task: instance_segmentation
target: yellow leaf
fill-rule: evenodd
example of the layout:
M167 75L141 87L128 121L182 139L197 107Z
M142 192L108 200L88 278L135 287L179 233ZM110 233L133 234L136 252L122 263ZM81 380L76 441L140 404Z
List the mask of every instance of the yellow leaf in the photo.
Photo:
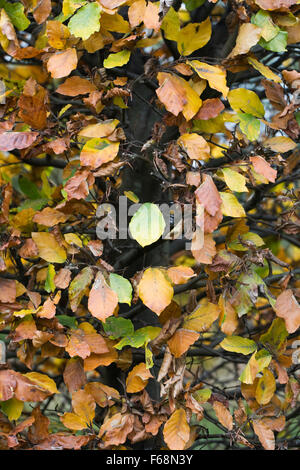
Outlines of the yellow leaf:
M169 305L173 297L174 293L172 285L170 283L159 268L149 268L146 269L138 286L138 294L142 301L149 309L153 311L158 315Z
M18 420L22 413L24 406L24 402L17 399L13 397L7 401L1 402L1 408L2 410L7 416L10 421L17 420Z
M248 190L246 186L246 178L242 175L236 171L233 170L229 168L225 168L222 170L224 177L225 181L229 189L236 192L248 192Z
M207 44L210 39L212 31L210 16L206 20L201 23L190 23L186 26L182 28L179 32L177 36L177 45L179 53L184 56L188 56L194 52L195 50L200 49Z
M252 340L238 336L232 336L225 338L220 344L221 347L227 351L238 353L242 354L247 355L256 351L257 347L256 343Z
M86 421L81 417L74 413L65 413L64 415L60 417L60 419L66 428L73 430L82 430L87 428L88 427Z
M181 112L182 112L186 120L192 119L198 111L202 103L202 101L198 95L188 83L186 80L169 73L159 72L157 77L159 82L160 87L156 91L158 98L165 106L167 110L176 116Z
M103 62L103 66L108 69L116 67L120 67L128 63L131 53L129 50L123 49L125 50L123 50L119 52L110 54Z
M183 148L191 159L200 160L208 160L210 157L210 148L208 144L205 139L201 136L195 133L189 134L184 134L179 137L177 141L179 145Z
M253 115L260 118L264 116L264 107L257 94L251 90L243 88L237 88L232 90L228 94L228 100L233 110L237 112L241 112Z
M36 245L38 249L39 255L42 259L51 263L64 263L67 257L64 248L60 246L54 235L52 233L44 232L32 232L32 238Z
M190 429L189 425L187 421L186 413L184 409L180 408L180 409L175 410L164 426L163 435L164 435L164 439L168 446L172 450L184 450L185 446L189 440L190 436Z
M208 81L211 88L215 89L221 92L226 99L229 89L226 84L226 71L218 66L212 66L200 61L195 60L186 62L196 71L200 78L204 79Z
M272 71L271 69L260 62L255 58L251 57L250 57L247 59L249 64L251 65L257 70L265 77L270 80L274 81L275 83L279 83L281 82L281 78L273 72Z
M198 307L190 314L186 318L182 326L187 329L196 331L197 332L203 332L208 330L213 323L218 317L220 313L219 307L213 303L207 302L207 303Z
M33 382L42 388L54 394L55 393L59 393L57 389L55 381L49 377L47 375L35 372L30 372L23 375L28 378Z
M260 405L265 405L270 402L276 390L276 382L274 376L270 370L266 368L263 372L263 377L260 378L257 385L256 392L255 396L257 401Z
M270 148L275 152L279 152L284 153L294 149L298 146L297 145L293 140L288 137L282 136L276 136L278 137L273 137L268 139L263 142L263 145Z
M106 138L92 138L86 143L82 149L80 156L81 165L90 167L95 170L103 164L114 160L118 153L119 149L119 142L112 142Z
M223 214L223 215L233 217L245 217L245 212L243 207L239 202L235 196L231 193L223 192L218 193L220 194L222 201L221 210Z

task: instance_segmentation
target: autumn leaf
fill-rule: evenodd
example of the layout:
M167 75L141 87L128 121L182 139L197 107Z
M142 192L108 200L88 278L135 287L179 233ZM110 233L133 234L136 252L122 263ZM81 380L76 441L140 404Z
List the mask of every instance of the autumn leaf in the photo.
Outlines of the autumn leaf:
M173 289L171 285L162 272L159 268L147 268L143 274L138 286L138 294L142 301L149 309L154 311L158 316L169 305L172 299L174 294Z
M300 326L300 307L291 289L287 289L280 294L277 298L274 308L277 316L284 319L287 331L290 333L294 333Z
M170 450L183 450L190 437L190 428L187 419L185 409L180 408L175 410L164 426L163 432L164 438Z
M52 55L51 56L47 63L47 68L53 78L60 78L68 76L77 66L78 59L77 56L76 49L72 48L69 48L61 52L57 52Z
M91 290L89 294L88 304L88 308L92 315L100 320L104 321L113 314L118 304L118 297L116 293L110 288L106 282L102 273L98 272Z
M66 254L65 250L58 242L55 237L52 233L44 232L32 232L32 238L38 249L38 253L41 258L51 263L64 263L66 260Z
M167 343L171 352L175 358L181 357L189 348L199 338L199 334L193 331L187 329L179 328L174 334L168 341Z
M140 363L131 370L128 375L126 381L126 389L128 393L136 393L144 389L147 385L149 378L152 378L152 374L150 373L149 369L146 368L146 364L144 363Z
M229 431L233 429L233 419L229 411L225 406L224 404L219 401L214 401L213 404L213 408L219 421L225 428L229 430Z

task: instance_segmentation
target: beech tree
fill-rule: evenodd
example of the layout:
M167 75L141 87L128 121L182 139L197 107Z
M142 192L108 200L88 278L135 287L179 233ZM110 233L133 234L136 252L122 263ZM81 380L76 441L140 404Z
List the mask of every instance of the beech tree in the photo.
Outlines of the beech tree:
M1 237L0 242L0 449L182 450L187 449L299 449L300 334L299 277L299 195L300 73L299 69L300 5L298 0L51 0L0 0L1 89L0 122Z

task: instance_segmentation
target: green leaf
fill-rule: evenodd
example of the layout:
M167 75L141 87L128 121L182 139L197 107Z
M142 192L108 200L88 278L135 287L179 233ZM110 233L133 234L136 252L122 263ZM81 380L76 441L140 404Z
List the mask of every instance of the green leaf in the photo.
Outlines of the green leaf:
M247 137L250 141L254 141L258 139L260 135L260 120L258 119L254 116L250 114L246 113L237 113L239 120L239 125L241 130Z
M262 10L260 10L255 14L257 15L253 15L251 19L251 23L254 24L262 29L261 34L262 38L266 41L270 41L279 33L280 29L273 21L270 14L266 11Z
M121 341L114 346L117 349L121 349L126 346L130 346L135 348L139 348L144 346L147 342L153 339L160 333L161 329L162 328L148 326L148 327L141 328L137 330L132 334L125 337L121 339Z
M76 11L75 15L71 18L68 24L68 27L70 31L75 37L79 37L83 40L87 40L92 34L100 30L100 19L101 9L100 5L96 2L92 2L85 5Z
M162 214L159 208L155 204L149 203L144 203L138 210L134 215L131 220L129 226L130 232L133 238L143 247L151 244L158 240L162 235L164 231L165 227L165 222Z
M53 292L55 291L56 287L54 282L54 278L56 274L54 266L51 264L49 264L48 267L46 279L45 284L45 289L48 293Z
M60 324L64 326L72 329L76 329L78 327L78 323L75 317L73 317L66 315L56 315L56 317Z
M18 182L20 190L30 199L33 200L40 199L41 195L37 187L34 183L24 176L20 176Z
M127 335L120 340L114 347L119 350L126 346L130 346L135 348L139 348L143 346L145 343L147 339L146 334L137 330L133 334Z
M192 11L201 6L205 3L206 0L184 0L184 2L188 11Z
M245 355L247 355L253 353L257 348L255 341L245 338L238 336L229 336L231 337L226 337L220 344L221 347L227 351L238 353Z
M240 240L246 242L250 242L256 246L259 247L259 246L263 246L265 244L263 239L258 235L257 234L252 232L248 232L248 233L240 235ZM234 250L241 251L246 251L250 248L247 248L249 247L242 245L237 239L229 244L229 247Z
M0 7L4 8L12 23L16 28L22 31L24 31L30 24L30 22L24 13L24 7L20 2L14 3L12 3L4 1L0 1Z
M125 278L117 274L113 273L112 272L109 276L109 280L111 289L117 293L118 297L118 301L121 303L126 303L131 306L132 294L132 286L130 282Z
M283 52L287 50L286 47L287 46L288 34L286 31L280 31L275 37L275 38L268 42L261 38L258 44L267 50L275 52Z
M103 62L104 67L110 69L108 68L120 67L128 63L131 53L129 50L123 49L125 50L123 50L119 52L110 54Z
M120 317L111 317L107 318L105 323L103 323L103 327L106 334L110 336L111 339L116 339L121 337L133 335L134 333L134 327L131 321L131 320Z
M207 402L210 398L212 393L210 389L200 389L193 393L193 396L198 402L203 403Z
M10 421L17 420L18 420L22 413L24 405L24 402L21 401L15 398L14 398L9 399L9 400L1 402L1 408L2 410L7 416Z
M286 329L284 319L280 318L273 319L273 321L267 332L260 336L259 341L266 346L271 347L277 351L279 350L285 341L288 336L288 333Z

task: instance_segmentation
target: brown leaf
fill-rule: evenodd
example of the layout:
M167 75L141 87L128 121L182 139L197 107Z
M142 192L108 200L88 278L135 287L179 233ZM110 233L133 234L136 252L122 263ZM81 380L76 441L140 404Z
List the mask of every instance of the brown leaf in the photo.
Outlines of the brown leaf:
M116 400L117 402L120 398L120 395L118 391L113 388L106 385L100 382L89 382L84 388L86 392L92 396L97 404L102 408L114 405Z
M56 89L56 93L58 93L67 96L71 96L71 97L79 95L84 94L90 93L97 90L96 86L92 83L86 79L76 76L72 76L72 77L65 79L67 80Z
M211 98L213 99L208 99L204 101L203 101L202 105L200 109L194 118L194 119L205 120L212 119L218 116L225 108L224 104L222 102L219 98Z
M28 438L31 443L36 444L37 444L45 439L49 436L48 428L49 428L50 421L47 417L42 414L39 406L38 406L33 410L32 415L33 419L34 417L34 422L33 422L28 431Z
M175 266L177 267L172 267L167 270L167 273L173 284L184 284L191 278L195 276L195 274L192 268L184 266Z
M69 179L68 180L63 189L66 191L69 201L71 199L84 199L88 196L89 192L89 188L94 184L95 179L93 175L89 170L85 169L81 169L76 172L74 176Z
M47 68L53 78L60 78L68 76L72 71L72 70L76 69L78 60L77 53L75 48L69 48L61 52L57 52L52 55L51 56L47 63Z
M192 239L191 250L194 257L197 261L199 263L207 264L211 264L214 256L215 256L217 252L216 248L216 244L213 238L212 234L205 234L202 248L199 249L197 241L197 235L196 232Z
M37 139L38 133L36 132L31 132L3 132L0 136L0 151L10 151L16 149L23 149L28 147Z
M274 308L277 316L284 319L285 321L286 328L289 333L294 333L300 326L300 307L291 289L289 289L282 292L277 298Z
M252 425L253 423L253 428L256 435L258 436L259 440L264 448L264 449L269 450L275 450L275 441L274 432L261 420L253 420Z
M57 224L65 222L68 218L68 215L65 214L55 209L49 207L45 207L42 211L38 212L35 213L33 217L33 221L41 225L47 226L48 227L52 227Z
M111 417L105 420L99 431L99 436L104 442L106 447L112 445L119 445L125 443L126 440L129 433L131 433L133 429L134 419L134 415L125 413L127 414L116 413Z
M229 411L224 404L218 401L214 401L213 403L213 407L217 417L220 423L229 430L229 431L233 429L233 419Z
M52 6L51 5L51 0L39 0L36 7L34 8L33 13L34 18L37 23L40 24L44 22L48 17L50 15Z
M214 216L216 215L220 208L222 203L222 200L218 191L210 175L205 175L205 179L204 181L195 192L195 195L199 203L203 205L209 215Z
M16 298L17 291L16 290L16 282L17 281L3 278L0 278L0 302L7 303L11 303L15 302Z
M55 276L54 279L54 283L57 288L61 289L65 289L69 286L71 278L71 272L69 269L65 268L61 268Z
M47 125L47 112L48 94L46 90L40 85L31 77L27 81L25 85L22 93L18 102L18 105L20 109L19 114L20 118L26 123L33 128L38 129L44 129Z
M68 389L71 394L76 391L82 388L87 382L86 375L83 368L82 360L75 358L67 361L66 367L65 368L63 374L64 381Z

